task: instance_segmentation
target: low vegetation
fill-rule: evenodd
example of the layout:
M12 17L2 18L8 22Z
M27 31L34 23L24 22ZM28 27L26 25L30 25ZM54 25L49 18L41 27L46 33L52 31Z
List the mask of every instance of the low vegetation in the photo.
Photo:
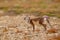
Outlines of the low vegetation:
M60 18L60 2L59 4L60 1L58 0L48 0L50 1L46 0L48 1L42 0L28 0L30 1L24 0L25 1L21 0L1 0L3 1L0 0L0 10L4 10L6 13L8 10L12 10L16 11L17 14L26 13L34 13L32 14L36 13L34 14L45 15L52 16L56 16Z

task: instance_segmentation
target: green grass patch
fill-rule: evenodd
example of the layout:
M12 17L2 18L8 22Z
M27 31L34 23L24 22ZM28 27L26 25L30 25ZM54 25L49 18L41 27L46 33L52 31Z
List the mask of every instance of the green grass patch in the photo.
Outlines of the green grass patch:
M8 7L0 7L0 11L1 10L7 11L8 9Z

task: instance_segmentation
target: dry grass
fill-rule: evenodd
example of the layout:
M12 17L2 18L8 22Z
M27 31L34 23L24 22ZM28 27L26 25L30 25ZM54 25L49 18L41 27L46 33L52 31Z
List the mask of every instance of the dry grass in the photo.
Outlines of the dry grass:
M59 12L60 8L60 2L59 4L60 1L58 0L45 0L47 1L43 0L6 0L8 1L4 0L0 0L0 9L6 11L6 12L10 9L15 10L17 14L24 13L36 13L40 15L42 14L42 15L55 16L60 17L59 15L60 11Z

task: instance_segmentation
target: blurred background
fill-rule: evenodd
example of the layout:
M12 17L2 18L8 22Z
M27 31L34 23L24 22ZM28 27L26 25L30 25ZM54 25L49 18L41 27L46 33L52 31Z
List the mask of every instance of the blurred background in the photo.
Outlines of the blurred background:
M52 16L56 16L60 18L60 0L0 0L0 14L4 12L4 14L9 11L13 11L17 14L19 15L20 14L25 13L32 14L45 15Z

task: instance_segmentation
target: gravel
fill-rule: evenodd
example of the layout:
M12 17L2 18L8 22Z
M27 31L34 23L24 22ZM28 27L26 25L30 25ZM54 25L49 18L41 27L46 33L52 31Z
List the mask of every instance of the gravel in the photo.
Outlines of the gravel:
M59 29L60 27L58 25L60 25L60 24L58 20L59 18L54 19L52 16L49 20L50 20L50 22L53 27L54 28L58 30L57 33L49 33L48 34L46 33L47 32L47 30L45 31L42 25L38 25L36 24L35 28L36 27L35 32L33 32L33 28L31 24L28 23L24 20L25 15L9 16L7 14L6 16L2 16L0 17L0 40L58 40L58 39L60 40L59 38L60 38L59 34L60 35L60 30ZM55 38L59 36L59 38ZM56 24L55 23L56 23ZM55 25L54 24L55 24ZM47 28L48 28L48 27ZM49 29L50 30L50 29ZM51 30L52 31L52 30Z

